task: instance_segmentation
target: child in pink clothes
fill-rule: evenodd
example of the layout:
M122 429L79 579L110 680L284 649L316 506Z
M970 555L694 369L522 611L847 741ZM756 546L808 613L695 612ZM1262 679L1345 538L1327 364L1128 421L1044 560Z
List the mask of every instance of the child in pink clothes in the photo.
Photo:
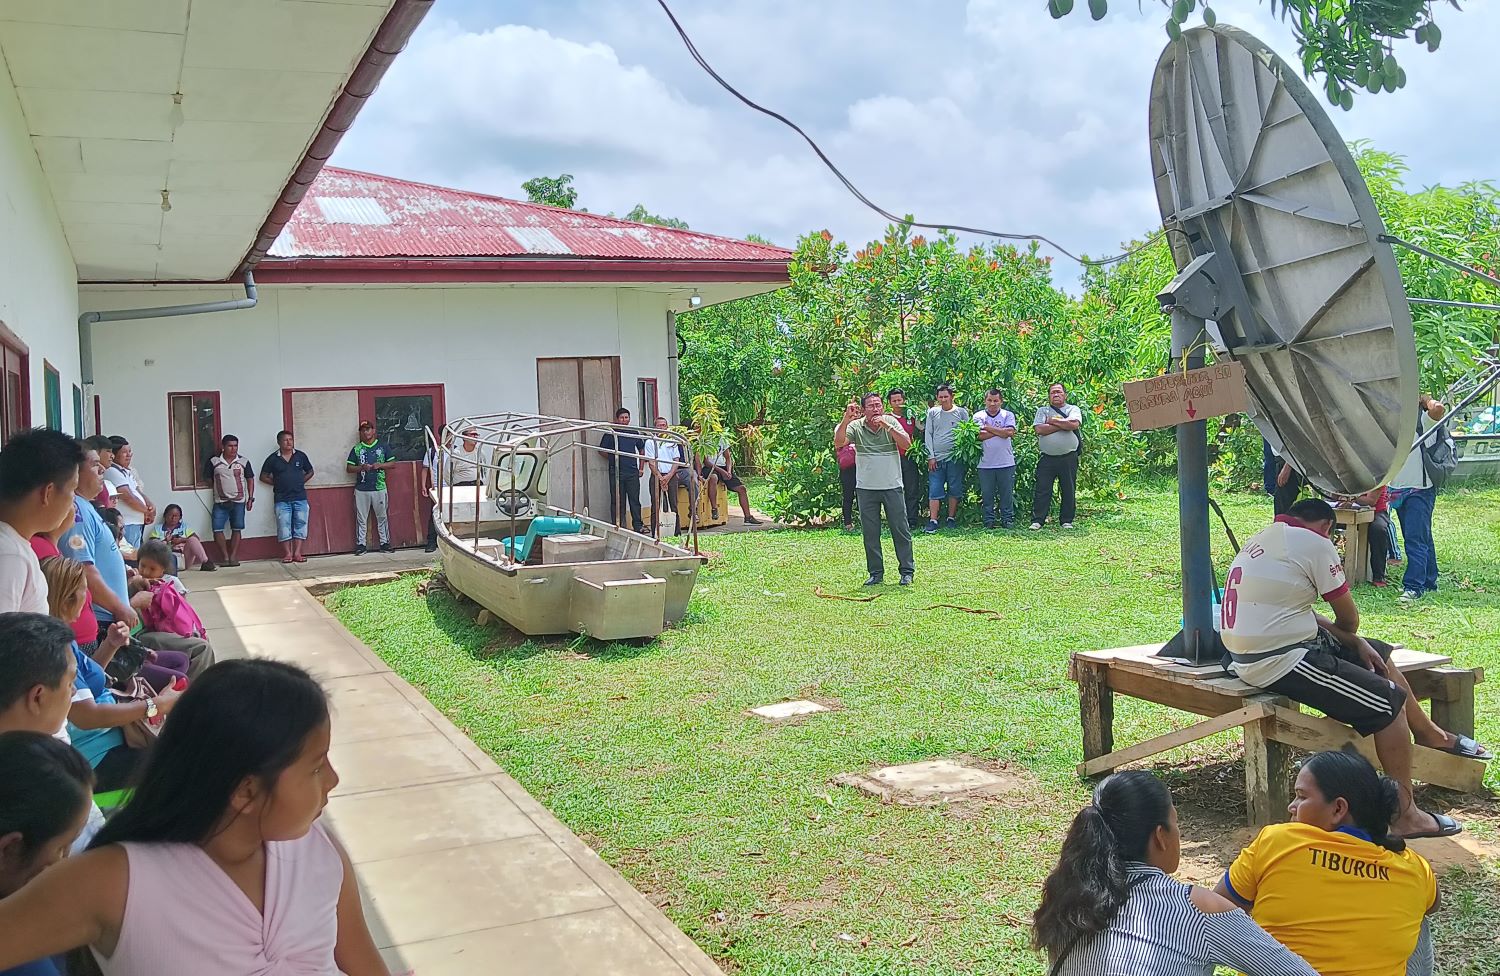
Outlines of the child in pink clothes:
M208 669L181 697L167 721L134 794L97 835L87 852L60 862L0 904L0 970L87 945L104 976L390 976L365 922L351 862L318 821L338 777L328 759L331 726L323 689L301 669L278 661L230 660Z

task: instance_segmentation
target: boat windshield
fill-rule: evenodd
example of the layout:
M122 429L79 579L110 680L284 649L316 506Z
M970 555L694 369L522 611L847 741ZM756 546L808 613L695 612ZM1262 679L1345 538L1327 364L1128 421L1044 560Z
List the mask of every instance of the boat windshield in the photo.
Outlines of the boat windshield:
M493 476L495 491L500 492L512 490L526 491L530 486L536 467L536 456L528 453L517 453L512 455L507 452L497 452Z

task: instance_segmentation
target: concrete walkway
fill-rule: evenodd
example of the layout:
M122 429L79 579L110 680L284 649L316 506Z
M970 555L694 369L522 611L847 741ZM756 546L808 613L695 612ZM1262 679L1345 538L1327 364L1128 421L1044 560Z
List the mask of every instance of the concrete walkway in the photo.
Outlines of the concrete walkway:
M372 929L394 972L410 969L420 976L509 973L556 976L723 976L710 958L412 688L333 618L307 588L335 584L356 574L400 571L430 565L432 557L418 551L384 555L317 557L304 564L255 563L211 573L183 574L220 659L253 655L290 661L310 669L328 688L334 712L332 760L342 780L325 814L355 863Z

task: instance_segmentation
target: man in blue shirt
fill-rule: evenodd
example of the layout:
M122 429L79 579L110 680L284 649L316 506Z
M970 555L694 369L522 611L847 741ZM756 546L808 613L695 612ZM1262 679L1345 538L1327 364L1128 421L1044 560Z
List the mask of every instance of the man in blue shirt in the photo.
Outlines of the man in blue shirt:
M96 449L87 448L79 472L78 486L74 502L74 525L59 541L58 548L64 557L83 563L101 638L115 620L123 620L132 630L139 625L139 617L130 606L125 563L112 532L98 513L91 500L102 491L103 472Z
M278 450L267 457L261 469L261 480L273 488L278 540L284 549L283 563L306 562L302 550L307 534L309 507L305 485L315 472L307 454L295 448L293 433L283 429L277 436Z

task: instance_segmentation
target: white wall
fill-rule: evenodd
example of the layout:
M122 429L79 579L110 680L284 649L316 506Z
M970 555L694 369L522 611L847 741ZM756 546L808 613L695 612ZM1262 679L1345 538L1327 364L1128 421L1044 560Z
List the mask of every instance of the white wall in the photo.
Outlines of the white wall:
M614 287L402 287L262 286L255 309L173 318L97 324L93 327L95 378L105 433L127 436L135 450L135 462L158 509L175 500L200 531L206 525L205 507L188 492L170 492L167 393L213 389L221 394L222 430L241 437L241 451L257 465L274 449L274 436L283 426L283 388L443 383L447 418L505 411L534 412L537 408L536 358L559 356L620 356L623 402L636 411L636 377L659 377L662 407L667 410L666 295ZM85 287L78 297L85 311L243 298L242 289L134 286ZM258 504L248 518L246 536L274 535L273 507Z
M0 321L29 347L29 375L31 422L36 426L46 423L43 360L51 364L60 374L63 430L73 432L72 385L80 383L77 341L77 272L6 67L0 55Z

